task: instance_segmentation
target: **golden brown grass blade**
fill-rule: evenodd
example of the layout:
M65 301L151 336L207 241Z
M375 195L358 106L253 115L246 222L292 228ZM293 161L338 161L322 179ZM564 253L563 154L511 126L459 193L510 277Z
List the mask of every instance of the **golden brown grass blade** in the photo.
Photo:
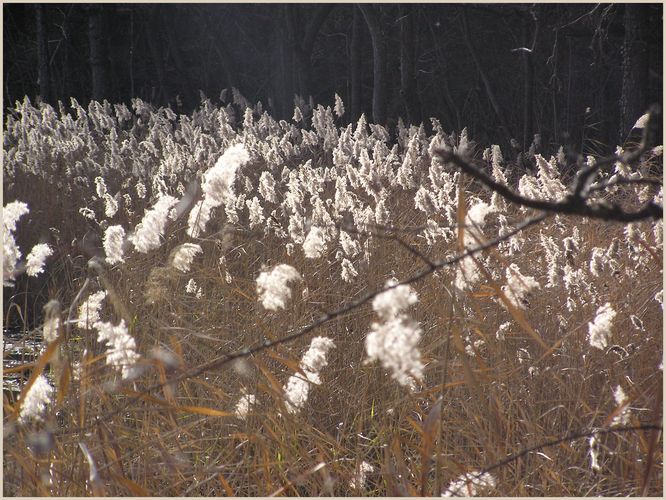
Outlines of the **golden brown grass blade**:
M432 461L431 457L433 446L438 436L439 426L441 419L441 414L443 398L439 397L424 420L422 427L421 456L421 468L420 491L420 496L427 496L427 483Z
M190 413L199 414L209 416L222 417L233 416L233 413L219 410L207 407L195 406L174 406L173 409Z
M159 376L160 383L162 384L162 390L165 397L167 401L173 405L177 405L175 397L174 389L172 384L167 383L167 379L166 372L164 365L161 361L155 361L154 363L157 369Z
M260 370L264 375L270 384L271 388L275 391L275 394L282 394L283 392L282 386L279 382L273 375L265 364L259 358L255 358L253 361Z
M420 424L413 418L409 416L406 416L405 419L411 426L419 435L422 435L423 431L421 424Z
M127 395L137 397L143 400L154 403L174 411L184 412L204 415L209 416L222 417L233 416L233 413L207 407L186 405L177 405L148 394L136 392L131 390L126 389L122 391Z
M150 491L131 480L127 478L114 473L111 473L112 478L119 483L125 487L131 492L133 496L144 497L154 496Z
M21 405L36 380L42 373L49 361L56 353L62 340L62 335L55 340L56 341L50 343L37 361L35 367L22 391L16 408L17 412L20 412Z
M218 479L225 491L228 497L234 497L235 495L233 490L228 482L221 473L218 475Z
M402 495L407 496L417 496L417 492L408 479L410 475L406 465L402 451L399 437L396 435L393 439L391 445L391 449L395 462L398 473L397 482L397 486Z
M268 496L273 497L279 495L286 491L287 489L292 488L296 485L302 482L309 476L315 473L320 470L326 466L326 462L321 462L299 475L293 480L288 480L286 484L281 487L270 495Z
M467 211L465 203L465 193L463 183L463 178L462 174L459 178L458 195L457 215L456 213L458 228L457 243L458 251L461 253L465 251L464 239L465 225L465 220Z
M255 298L251 297L247 294L238 288L236 287L237 288L233 288L232 291L240 295L250 301L253 302L256 300Z
M523 329L527 333L546 351L548 351L550 346L547 345L536 331L531 326L528 322L523 312L510 301L502 291L500 287L494 281L489 273L476 257L471 256L477 267L488 281L490 287L494 289L496 294L500 298L512 317Z
M61 374L59 384L58 391L56 399L56 406L60 407L63 403L69 387L71 379L71 368L69 363L65 363Z
M273 359L284 365L284 366L288 368L292 371L305 375L299 366L299 362L294 360L290 360L286 358L281 356L272 350L265 350L266 354Z
M25 364L20 365L13 367L7 368L3 368L3 374L7 375L8 374L19 373L24 371L33 369L36 365L35 363L27 363Z
M39 489L39 496L50 496L48 492L44 486L42 481L38 478L34 471L34 467L30 467L23 456L19 454L16 450L9 450L9 453L16 461L30 478L35 487Z

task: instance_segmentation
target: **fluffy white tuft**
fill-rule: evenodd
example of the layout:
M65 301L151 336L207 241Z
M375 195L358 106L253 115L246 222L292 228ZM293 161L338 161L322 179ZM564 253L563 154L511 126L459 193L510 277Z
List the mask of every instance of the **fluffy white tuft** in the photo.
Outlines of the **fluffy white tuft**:
M78 328L83 329L87 329L93 326L100 319L99 315L99 311L101 308L102 302L106 296L106 291L99 291L90 295L86 301L79 308L77 323Z
M397 380L401 385L414 389L416 380L422 380L424 366L421 361L421 356L417 346L421 336L421 330L418 324L403 314L403 310L418 301L417 295L409 285L398 285L396 280L392 279L387 282L386 287L394 287L378 295L373 301L373 308L383 322L372 324L371 331L366 338L365 345L368 358L367 362L380 361L383 367L391 370L393 378Z
M44 375L39 375L35 380L22 403L18 419L19 423L25 423L31 420L41 421L42 417L47 405L51 403L52 397L54 390Z
M123 319L117 327L108 322L97 322L93 325L98 331L98 342L107 342L106 363L112 366L121 372L123 379L130 379L134 377L136 373L136 364L140 357L136 352L136 344L134 338L129 334Z
M303 246L304 251L307 258L315 259L321 257L324 252L326 245L325 234L321 227L313 226L304 241Z
M533 277L523 275L516 264L512 262L506 271L507 286L502 287L502 290L509 301L517 308L525 308L527 296L534 290L540 288L540 284Z
M27 204L19 201L15 201L6 205L3 210L3 286L11 286L13 283L14 275L16 271L16 265L21 256L21 252L16 244L13 234L16 229L18 219L29 212Z
M130 241L134 244L136 250L142 253L146 253L157 248L162 244L160 240L164 233L165 226L170 213L171 208L179 201L175 198L168 195L163 195L151 210L146 211L144 217L135 229L135 233L130 237Z
M588 341L591 346L602 350L606 348L610 339L613 320L615 318L616 314L610 303L607 303L599 308L593 321L588 324Z
M119 225L114 225L108 227L105 231L103 241L103 246L106 256L106 261L112 265L124 262L123 252L124 254L123 246L125 239L125 232L123 227Z
M175 268L184 273L188 272L193 261L196 255L203 252L200 245L191 243L185 243L178 246L175 250L172 255L171 265Z
M373 309L379 316L382 320L386 320L395 318L410 306L418 302L418 296L410 286L406 285L397 285L398 280L392 279L386 282L386 287L393 287L381 293L374 298L372 303Z
M36 244L28 255L26 263L26 272L28 276L36 276L43 272L43 268L45 261L49 256L53 255L53 251L48 244Z
M257 292L260 300L264 308L275 311L286 307L286 301L290 299L291 295L291 290L288 285L289 282L300 280L301 276L295 268L286 264L279 264L269 271L261 272L257 280Z
M311 383L317 385L321 383L319 373L328 363L326 358L329 350L335 347L334 343L330 338L324 337L314 337L311 342L310 347L303 357L299 366L305 375L305 379L301 374L296 374L290 377L285 387L285 401L287 408L290 413L297 413L304 405L308 398Z

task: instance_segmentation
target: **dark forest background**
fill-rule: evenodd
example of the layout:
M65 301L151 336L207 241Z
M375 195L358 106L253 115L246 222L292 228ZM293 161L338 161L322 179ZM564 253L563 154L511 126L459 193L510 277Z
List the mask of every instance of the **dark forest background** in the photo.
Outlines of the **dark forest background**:
M662 103L663 4L439 4L55 4L3 4L4 75L3 94L5 111L24 96L54 104L59 100L68 105L71 96L84 105L91 99L128 103L133 96L184 114L192 111L205 95L218 103L223 89L235 87L252 103L259 101L276 118L291 119L296 94L318 104L331 105L335 92L343 98L347 110L342 121L354 121L363 113L374 122L393 126L401 116L406 123L428 122L429 116L437 117L448 132L466 127L474 140L527 150L538 133L545 152L564 143L585 154L605 154L624 142L635 120L653 103Z

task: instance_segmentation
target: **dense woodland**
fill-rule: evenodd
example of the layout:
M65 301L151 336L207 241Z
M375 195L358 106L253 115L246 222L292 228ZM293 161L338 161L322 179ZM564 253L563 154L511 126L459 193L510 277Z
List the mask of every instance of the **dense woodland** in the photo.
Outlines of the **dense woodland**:
M3 93L5 108L26 95L55 104L59 100L68 105L71 96L85 106L90 99L127 102L134 96L157 105L168 105L178 113L190 113L200 102L202 94L217 101L223 89L237 88L252 103L260 101L275 118L291 119L295 95L323 104L332 103L335 92L349 105L345 121L356 121L362 112L375 123L394 125L400 116L406 123L418 123L436 116L447 131L467 129L479 141L497 143L516 153L529 149L537 133L536 150L550 151L564 143L580 154L604 154L625 141L630 128L651 103L662 103L662 4L573 4L439 5L410 3L406 4L207 4L4 4L4 72Z

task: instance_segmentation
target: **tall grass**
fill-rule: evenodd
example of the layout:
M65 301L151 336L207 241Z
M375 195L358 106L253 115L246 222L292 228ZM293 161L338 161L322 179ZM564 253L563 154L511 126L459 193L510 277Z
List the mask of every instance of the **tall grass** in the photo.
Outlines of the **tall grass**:
M559 172L571 168L567 157L531 158L536 174L517 174L496 145L485 150L461 134L446 134L434 119L432 135L416 125L389 130L364 122L346 126L330 108L299 109L300 122L277 122L234 92L234 102L216 106L206 99L190 117L134 100L132 108L93 102L86 110L73 101L73 114L24 101L6 116L4 151L4 203L19 200L30 208L10 235L24 256L38 243L53 249L41 275L27 277L19 261L4 294L4 323L22 326L23 335L41 338L43 322L52 336L54 314L59 316L58 335L35 360L12 369L5 377L22 375L21 393L4 391L4 495L242 495L429 495L473 493L495 496L661 495L663 482L661 434L654 430L604 431L662 423L662 220L623 225L556 215L454 265L443 265L410 284L418 300L395 312L406 331L390 330L399 339L420 328L418 354L424 370L412 372L412 384L400 384L380 361L368 362L366 337L390 320L372 300L347 308L368 293L382 291L389 279L405 280L446 259L502 235L537 213L507 204L432 155L433 148L446 147L488 168L499 182L514 178L523 191L553 198L566 194ZM283 307L266 308L256 278L281 264L291 265L301 278L289 280ZM594 195L632 206L663 194L650 186L631 185ZM25 414L26 398L38 379L54 388L40 416ZM602 327L603 350L590 344L590 326L605 303L617 314ZM307 400L296 410L284 397L291 377L308 380ZM324 364L304 355L316 336L332 339ZM645 177L662 162L661 149L654 149L629 174ZM103 250L104 235L110 226L121 226L126 237L114 246L118 259ZM155 246L140 246L135 238L141 221L157 238ZM159 214L143 217L169 195L177 202L164 205L164 234L157 232ZM81 304L100 290L105 292L97 318ZM570 434L599 428L590 447L590 435L538 447ZM124 348L140 355L129 371L122 369ZM206 198L215 200L207 224L201 216ZM103 324L126 326L97 339ZM248 157L222 157L237 144ZM191 377L196 368L219 358L215 367ZM308 332L288 342L279 341L303 328ZM186 262L176 256L183 247L193 252ZM386 351L400 362L402 354L387 344ZM506 461L480 478L473 474ZM275 180L273 195L265 171Z

